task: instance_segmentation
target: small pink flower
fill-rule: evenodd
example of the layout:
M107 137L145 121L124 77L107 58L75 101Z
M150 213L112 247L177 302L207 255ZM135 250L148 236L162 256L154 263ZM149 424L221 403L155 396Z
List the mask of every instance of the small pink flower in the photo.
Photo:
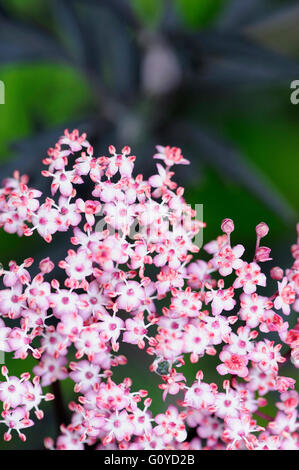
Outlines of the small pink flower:
M120 441L125 440L129 440L131 436L134 432L133 415L129 415L126 410L123 410L119 413L117 412L106 419L106 421L103 427L107 434L106 442L110 442L114 438Z
M250 352L249 357L253 362L256 362L258 367L263 371L272 370L274 373L278 371L278 364L285 362L285 358L280 355L281 344L274 345L274 342L266 339L264 341L260 341L254 345L254 349Z
M165 400L168 394L173 395L174 395L178 394L181 389L185 388L185 384L183 383L187 380L186 379L182 373L177 373L176 369L172 369L169 375L163 376L162 375L163 380L167 383L159 384L159 388L163 390L164 390L163 395L163 400Z
M233 299L234 293L233 287L225 290L224 289L220 289L216 291L212 290L206 292L205 299L206 303L212 302L211 303L213 316L214 314L216 316L221 314L223 310L228 311L232 310L237 302Z
M119 295L116 301L118 308L123 309L127 311L131 311L137 309L140 305L143 300L145 300L145 295L143 287L139 283L135 281L129 281L126 283L120 283L116 286L118 295Z
M142 313L135 315L133 319L128 318L125 322L125 331L123 335L123 341L132 344L137 344L139 348L143 349L145 345L144 338L147 338L147 333L148 333L147 329L148 325L145 325L144 321L144 317Z
M295 292L292 286L288 281L287 277L284 277L282 281L278 283L278 295L275 299L274 302L274 306L277 310L281 308L283 312L285 315L289 315L291 310L290 305L294 303L295 301Z
M197 409L205 409L214 404L216 395L213 389L210 384L203 382L199 380L192 385L192 387L188 388L185 394L184 399L184 406L191 407Z
M246 367L248 363L248 359L245 355L241 355L230 352L228 349L223 349L219 356L220 360L224 362L216 367L219 374L222 375L230 374L237 375L244 378L248 375L248 368Z
M251 294L256 291L257 285L265 287L266 285L266 277L261 271L260 267L256 263L252 262L253 263L244 263L241 268L236 270L237 278L233 283L234 288L238 288L242 287L246 294Z
M29 414L24 407L18 407L4 414L4 422L8 428L7 432L4 435L4 440L8 442L11 438L11 434L12 430L16 430L21 440L24 442L26 441L26 437L23 433L19 432L23 429L33 426L34 422L29 418Z
M156 147L158 151L159 152L154 155L154 158L160 159L164 161L166 165L170 167L171 166L175 164L189 164L190 162L186 159L183 156L180 148L167 146L165 147L159 145L159 146Z
M239 312L240 318L245 321L250 328L254 328L259 325L260 322L263 321L265 309L267 305L267 297L260 296L255 293L250 295L243 293L240 296L241 308Z
M201 260L197 260L196 262L189 264L187 268L188 278L188 284L192 289L196 290L201 288L203 282L208 281L210 280L210 276L208 272L208 265L205 261Z
M202 304L198 293L192 292L190 287L188 287L184 290L186 291L173 289L172 292L173 295L169 309L172 318L180 317L184 317L184 316L192 318L194 317L198 317Z
M210 343L210 337L208 332L203 322L195 326L189 323L185 328L186 332L184 336L184 352L191 352L191 362L196 362L198 359L198 357L202 357Z
M164 414L159 414L155 417L155 421L157 425L154 429L154 433L162 438L165 443L167 443L174 439L178 442L184 441L187 435L186 429L183 420L183 415L179 413L176 407L171 405Z
M68 250L68 255L65 260L65 261L59 264L65 270L67 274L71 279L78 280L84 280L88 276L92 274L92 263L90 257L86 255L85 249L80 249L76 252L72 250Z
M70 133L67 129L66 129L63 136L59 139L59 144L61 145L65 145L69 146L72 152L76 152L81 150L83 148L81 147L85 147L89 146L88 142L86 140L86 135L85 133L80 136L78 130L76 129Z
M258 247L255 254L255 260L258 262L263 262L272 260L269 255L270 255L271 249L267 247Z
M216 264L219 268L219 272L221 276L226 276L232 273L233 269L237 270L241 268L244 262L240 259L246 249L241 245L237 245L233 248L229 247L231 246L226 246L220 250L217 254L215 258Z

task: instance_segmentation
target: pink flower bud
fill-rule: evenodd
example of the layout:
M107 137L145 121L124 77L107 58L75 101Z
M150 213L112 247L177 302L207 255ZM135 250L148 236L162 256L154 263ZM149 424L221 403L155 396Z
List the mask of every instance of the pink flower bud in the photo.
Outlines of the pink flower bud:
M284 274L282 269L279 267L274 267L270 270L270 274L271 278L278 281L282 279Z
M28 258L24 260L24 264L26 268L30 267L33 263L34 261L34 259L32 258Z
M54 268L54 264L50 259L49 257L48 257L44 259L39 263L39 267L42 273L46 274L51 272Z
M262 222L256 226L256 233L259 238L263 238L264 237L268 234L269 230L269 228L267 224L263 222Z
M221 228L224 233L229 234L233 232L234 230L234 221L233 223L232 219L227 218L222 221Z

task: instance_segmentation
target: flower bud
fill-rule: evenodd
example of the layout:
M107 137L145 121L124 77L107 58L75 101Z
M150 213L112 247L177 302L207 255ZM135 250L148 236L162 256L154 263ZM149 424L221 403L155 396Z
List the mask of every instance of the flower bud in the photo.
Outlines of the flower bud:
M271 278L278 281L282 279L284 274L283 270L279 267L274 267L270 270L270 274Z
M54 268L55 267L53 262L51 261L49 257L48 257L44 259L39 263L39 267L42 273L47 274L45 273L50 273Z
M267 224L263 222L262 222L256 226L256 233L259 238L263 238L264 237L268 234L269 230L269 228Z
M54 444L54 442L52 438L48 437L47 436L44 440L44 445L46 449L52 449Z
M227 218L222 221L221 228L224 233L228 234L228 235L234 231L234 221L233 223L232 219Z

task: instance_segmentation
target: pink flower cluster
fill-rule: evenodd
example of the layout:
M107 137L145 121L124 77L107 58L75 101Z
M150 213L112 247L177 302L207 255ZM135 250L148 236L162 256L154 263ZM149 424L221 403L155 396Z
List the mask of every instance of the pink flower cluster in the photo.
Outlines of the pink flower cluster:
M14 429L25 440L21 430L34 424L30 416L32 409L39 419L43 417L40 401L54 398L50 393L43 395L42 388L68 378L73 381L77 400L68 404L73 416L70 423L62 423L61 434L55 443L50 437L45 439L45 447L53 449L85 449L88 445L100 449L178 449L182 450L219 449L299 449L297 410L299 395L294 389L295 379L281 375L281 368L286 361L299 368L299 323L291 327L286 318L292 311L299 312L299 238L291 250L295 261L290 269L272 268L268 281L274 295L265 295L267 279L260 264L269 260L270 249L259 244L269 231L265 222L256 226L257 244L253 259L243 260L245 249L240 243L232 247L233 220L225 219L222 224L222 235L204 246L207 260L193 258L200 249L192 242L204 225L183 198L184 190L173 181L173 164L189 164L179 148L159 146L155 157L161 161L157 166L158 173L145 180L142 175L133 176L135 158L127 146L119 154L113 146L109 146L109 156L96 157L85 135L75 130L62 136L43 161L47 168L42 174L51 179L52 196L42 200L41 192L28 186L28 178L15 172L12 178L6 179L0 192L0 223L6 232L29 236L35 231L49 243L56 232L71 230L70 249L58 264L64 280L63 286L53 275L54 264L49 257L40 261L38 274L32 277L29 269L35 260L28 258L20 266L13 260L2 272L3 287L0 292L0 350L14 355L14 359L24 359L31 354L37 361L32 382L27 371L20 378L9 376L6 367L2 367L3 380L0 384L0 399L3 403L2 422L6 427L4 439L9 440ZM153 358L150 371L161 376L161 402L172 395L171 403L163 414L153 415L150 410L152 400L146 390L134 391L130 377L117 384L113 379L113 368L128 363L122 352L123 343L134 344L142 362L143 350ZM216 356L218 383L208 383L199 367L192 384L185 377L185 361L197 362L205 356ZM268 416L261 410L277 392L276 416ZM76 186L85 183L91 188L89 200L77 198ZM266 423L264 428L258 424L262 418Z

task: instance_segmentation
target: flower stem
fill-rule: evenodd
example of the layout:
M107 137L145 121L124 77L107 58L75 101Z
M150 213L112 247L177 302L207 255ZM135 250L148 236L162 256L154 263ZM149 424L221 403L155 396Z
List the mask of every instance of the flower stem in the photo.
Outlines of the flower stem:
M269 422L272 421L274 420L272 419L275 419L270 416L266 414L261 411L258 410L254 412L254 414L265 420Z

